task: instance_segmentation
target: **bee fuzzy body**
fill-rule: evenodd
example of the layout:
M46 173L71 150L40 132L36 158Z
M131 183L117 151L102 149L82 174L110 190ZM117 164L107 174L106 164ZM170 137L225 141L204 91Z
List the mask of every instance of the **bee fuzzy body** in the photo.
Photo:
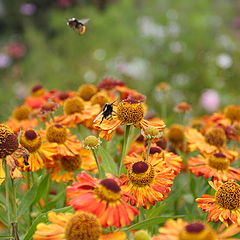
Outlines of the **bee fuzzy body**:
M74 18L69 19L67 21L67 25L74 30L75 30L81 35L85 33L86 29L85 23L86 23L90 20L88 19L79 19L81 20Z

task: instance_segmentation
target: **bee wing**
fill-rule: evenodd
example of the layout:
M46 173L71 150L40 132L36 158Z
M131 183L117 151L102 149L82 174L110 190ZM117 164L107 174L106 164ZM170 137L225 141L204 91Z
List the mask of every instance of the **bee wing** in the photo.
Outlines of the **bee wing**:
M79 19L78 21L82 23L82 24L86 24L90 19Z
M103 112L103 111L99 113L93 121L94 123L102 116Z

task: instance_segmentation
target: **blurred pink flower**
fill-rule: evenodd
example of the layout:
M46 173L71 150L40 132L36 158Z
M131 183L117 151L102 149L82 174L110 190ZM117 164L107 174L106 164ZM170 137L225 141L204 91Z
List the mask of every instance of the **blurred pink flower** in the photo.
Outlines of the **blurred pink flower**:
M17 59L21 58L25 55L26 51L26 47L21 43L15 42L11 43L7 46L7 51L9 55L13 58Z
M25 3L21 5L19 10L21 14L30 16L31 15L32 15L36 12L37 8L35 4L31 3Z
M2 53L0 53L0 68L7 68L11 63L11 57L10 59L9 55Z
M204 91L201 96L200 99L201 106L207 111L209 112L213 112L216 111L219 106L220 102L219 96L217 92L215 90L211 89L208 89Z

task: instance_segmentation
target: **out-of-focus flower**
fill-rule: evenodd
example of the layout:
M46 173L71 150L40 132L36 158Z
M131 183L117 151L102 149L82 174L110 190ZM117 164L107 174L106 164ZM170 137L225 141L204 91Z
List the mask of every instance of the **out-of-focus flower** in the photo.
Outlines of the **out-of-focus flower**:
M57 0L58 5L61 7L65 8L71 5L73 1L74 0Z
M48 212L48 219L50 223L46 224L47 223L38 223L36 231L32 238L35 240L43 240L41 239L50 240L77 240L75 239L84 240L126 240L126 234L123 232L117 231L113 233L103 233L100 225L99 220L96 216L90 213L80 211L82 212L70 213L60 213L56 214L55 212Z
M224 183L216 181L212 182L210 181L209 183L216 192L214 196L206 194L202 195L202 197L196 199L199 208L201 208L204 212L208 212L208 221L218 222L219 221L223 222L227 227L229 223L234 223L240 225L240 187L236 182L230 181Z
M124 99L126 100L122 100L117 106L117 110L116 108L117 115L113 116L113 120L108 120L104 119L102 123L100 119L95 125L96 128L101 131L100 133L100 137L106 139L107 141L110 140L114 132L117 128L118 126L123 125L134 125L144 129L150 126L152 126L159 130L159 131L164 129L165 125L163 121L161 120L157 122L151 122L143 119L144 115L144 108L142 103L133 99Z
M150 126L146 128L141 130L141 134L145 137L143 138L149 139L153 139L157 141L157 139L161 138L163 135L163 131L159 131L158 129L153 126Z
M185 136L184 131L184 129L182 125L176 124L174 124L169 127L166 132L166 136L168 140L171 144L172 145L171 147L175 149L175 148L179 148L181 149L183 145Z
M85 85L81 85L78 90L78 94L80 98L81 97L84 101L89 101L93 95L94 96L97 92L97 87L95 85L89 84L83 84Z
M123 81L116 79L112 77L104 77L98 84L98 89L102 89L109 90L113 89L117 86L125 86L125 83Z
M67 199L69 204L76 210L88 211L96 215L99 219L103 227L115 226L119 228L130 224L130 223L139 212L138 210L132 207L125 202L124 197L125 197L118 183L117 184L118 179L116 178L99 179L93 178L85 172L80 173L82 174L77 175L77 182L74 182L72 186L67 188Z
M216 59L216 63L220 68L227 69L231 67L233 63L233 61L230 55L225 53L221 53L223 54L219 54Z
M23 5L22 3L19 10L21 14L29 16L34 14L36 12L37 8L35 4L31 3L24 3Z
M171 87L167 82L161 82L156 86L156 90L163 91L168 91L172 88Z
M167 220L163 227L160 227L159 230L160 234L157 235L152 238L152 240L225 240L230 240L230 239L234 240L236 238L228 238L233 236L236 234L240 231L240 227L236 225L233 225L224 230L220 228L216 231L215 231L208 225L204 223L199 222L195 222L189 223L181 219L176 219L178 220L169 219L171 220Z
M207 156L198 155L198 156L190 158L188 161L189 165L189 169L194 175L199 176L203 176L206 178L213 178L214 180L225 181L232 180L236 180L240 181L240 169L235 168L230 166L230 161L224 154L220 153L214 153L214 154Z
M26 49L25 45L21 44L23 43L17 42L12 42L14 43L10 43L7 47L7 51L9 55L13 58L18 59L24 57L24 56L26 53Z
M230 122L240 122L240 106L234 105L228 105L228 106L224 108L224 116L230 120L232 121Z
M141 156L134 153L126 157L125 163L128 169L128 175L121 175L120 180L121 178L122 188L128 195L128 201L134 206L148 208L153 205L158 201L163 201L167 196L170 191L170 187L173 183L173 180L175 176L173 173L173 170L167 167L162 157L149 156L148 161L147 161Z
M220 101L218 93L214 90L212 89L208 89L204 91L201 96L200 99L201 106L206 110L210 112L214 112L219 107Z
M11 59L9 55L2 53L0 53L0 68L7 68L11 63Z
M188 112L192 110L192 106L189 104L185 102L181 102L177 104L174 108L175 111L178 112L184 112L182 113Z
M190 151L194 151L197 150L204 154L209 155L220 152L224 154L231 161L233 161L238 157L238 153L236 151L229 149L226 145L226 135L223 129L219 127L213 127L209 129L208 129L205 135L204 135L195 129L191 128L186 129L185 131L185 135L187 139L188 145Z

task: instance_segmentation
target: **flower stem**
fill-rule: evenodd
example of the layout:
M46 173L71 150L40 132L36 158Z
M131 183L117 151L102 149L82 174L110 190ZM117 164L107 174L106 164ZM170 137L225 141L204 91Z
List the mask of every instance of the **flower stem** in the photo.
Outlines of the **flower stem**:
M129 142L129 137L130 133L131 125L126 125L126 128L124 134L124 139L122 153L120 161L119 170L119 177L121 174L123 165L124 159L127 153Z
M7 165L6 159L3 160L5 175L5 184L6 200L6 207L8 219L8 226L10 227L11 218L10 213L10 205L9 190L9 177L10 179L9 169Z
M146 158L146 161L148 161L148 159L150 151L152 140L153 139L148 139L147 144Z
M97 154L95 149L92 149L93 154L98 168L98 172L99 176L100 179L104 177L103 174L100 164L98 158Z

